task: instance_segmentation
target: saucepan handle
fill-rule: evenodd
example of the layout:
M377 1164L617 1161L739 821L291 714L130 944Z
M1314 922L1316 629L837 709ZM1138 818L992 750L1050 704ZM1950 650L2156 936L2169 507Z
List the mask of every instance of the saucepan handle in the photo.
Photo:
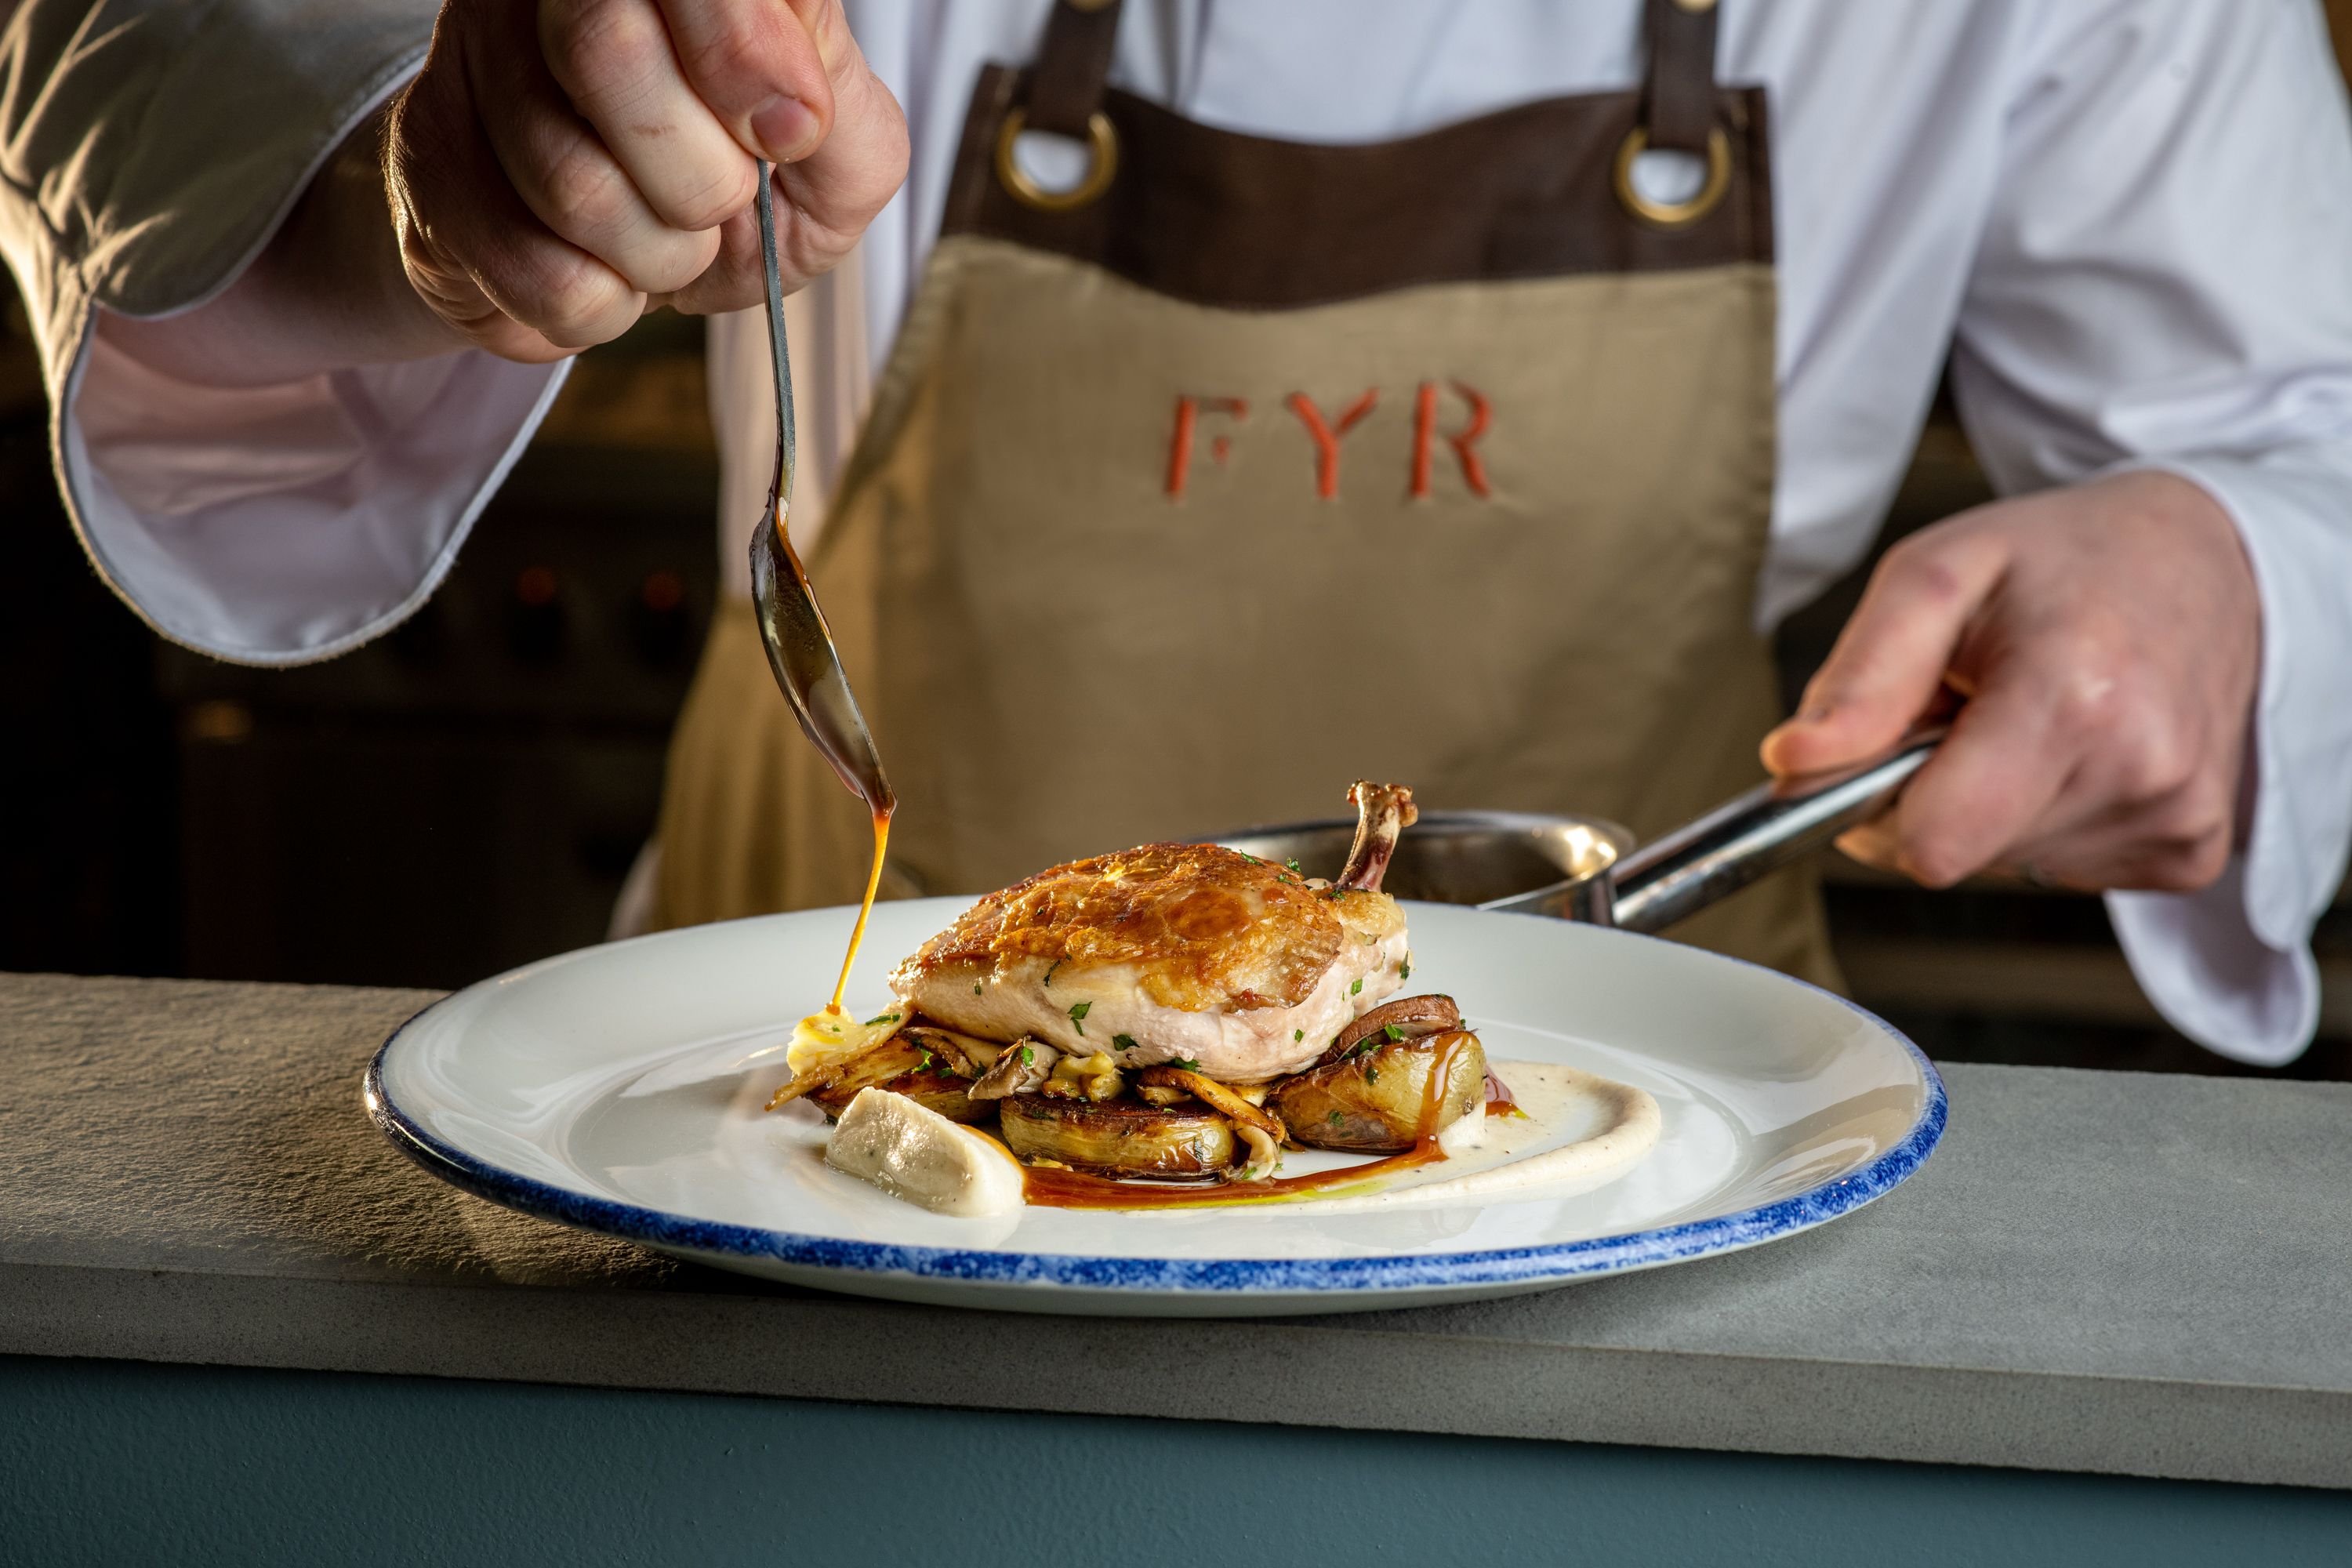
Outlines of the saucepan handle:
M1612 924L1640 931L1657 932L1813 850L1853 826L1868 821L1890 806L1905 783L1931 755L1947 732L1940 727L1916 731L1885 755L1854 767L1769 782L1625 857L1612 871L1612 898L1600 901Z

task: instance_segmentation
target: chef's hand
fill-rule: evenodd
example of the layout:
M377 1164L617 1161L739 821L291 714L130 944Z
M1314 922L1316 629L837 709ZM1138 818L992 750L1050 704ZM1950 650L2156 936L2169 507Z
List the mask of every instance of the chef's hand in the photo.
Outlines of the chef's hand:
M2197 890L2218 877L2235 841L2242 769L2260 666L2260 607L2252 572L2230 519L2204 490L2170 474L2133 473L1979 507L1906 539L1886 554L1795 717L1765 738L1762 757L1774 774L1805 773L1858 761L1895 742L1913 721L1961 697L1949 737L1913 778L1890 815L1840 839L1849 855L1941 888L1990 867L2080 889Z
M648 309L665 302L695 313L746 308L762 296L754 158L776 163L778 253L788 291L841 260L904 177L908 142L900 107L867 67L835 0L444 0L426 62L387 116L383 163L403 268L424 304L467 340L512 360L549 361L621 334Z

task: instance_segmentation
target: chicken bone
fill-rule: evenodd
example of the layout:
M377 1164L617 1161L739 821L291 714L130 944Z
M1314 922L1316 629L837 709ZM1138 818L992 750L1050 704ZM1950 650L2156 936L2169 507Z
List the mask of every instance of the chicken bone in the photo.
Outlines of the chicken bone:
M1419 820L1410 787L1360 780L1351 785L1347 799L1360 809L1357 831L1344 868L1334 886L1341 890L1379 890L1402 831Z

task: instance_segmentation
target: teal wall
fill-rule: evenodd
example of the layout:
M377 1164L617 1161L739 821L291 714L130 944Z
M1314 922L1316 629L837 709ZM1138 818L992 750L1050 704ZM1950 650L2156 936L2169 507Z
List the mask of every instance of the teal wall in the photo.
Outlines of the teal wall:
M2352 1494L1912 1466L1232 1425L961 1412L336 1374L0 1357L0 1563L14 1564L607 1564L864 1563L1240 1565L1524 1563L1957 1566L1960 1564L2352 1563ZM1031 1326L975 1319L977 1342Z

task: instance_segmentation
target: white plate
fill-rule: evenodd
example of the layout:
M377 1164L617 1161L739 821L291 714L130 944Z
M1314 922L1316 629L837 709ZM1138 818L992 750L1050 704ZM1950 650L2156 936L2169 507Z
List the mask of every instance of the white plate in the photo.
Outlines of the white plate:
M1914 1171L1940 1138L1947 1106L1940 1080L1918 1049L1879 1019L1829 994L1764 970L1660 940L1540 918L1412 903L1412 988L1453 994L1495 1058L1556 1061L1648 1089L1663 1110L1664 1134L1645 1162L1597 1190L1328 1214L1283 1205L1134 1214L1035 1209L981 1221L932 1215L820 1164L809 1130L763 1111L791 1023L829 994L852 911L827 910L697 927L555 957L472 986L417 1015L385 1042L365 1081L370 1114L394 1141L436 1175L516 1209L727 1268L829 1289L914 1300L1052 1312L1237 1315L1377 1309L1538 1290L1595 1275L1667 1264L1769 1241L1829 1221L1883 1194ZM849 992L854 1005L882 1003L888 968L964 907L961 900L928 900L879 906Z

